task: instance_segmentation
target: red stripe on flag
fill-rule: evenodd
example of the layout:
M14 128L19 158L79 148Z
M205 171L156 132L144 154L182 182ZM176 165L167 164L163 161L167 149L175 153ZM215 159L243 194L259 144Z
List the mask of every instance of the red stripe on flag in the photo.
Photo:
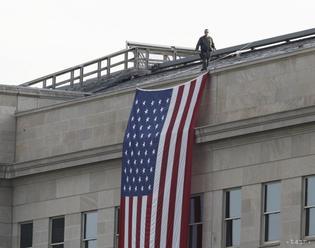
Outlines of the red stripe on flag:
M163 201L165 182L167 164L169 152L170 141L173 128L175 123L183 93L184 87L185 86L180 86L178 90L178 93L172 117L169 126L167 130L165 141L163 154L161 166L161 174L160 178L159 191L157 207L157 211L155 237L155 247L159 248L160 246L161 223L162 213Z
M188 149L187 151L186 160L186 166L184 183L183 198L182 214L181 223L181 232L180 232L182 236L180 240L180 247L187 247L188 243L189 229L189 206L191 187L191 177L192 153L192 149ZM192 119L189 130L188 143L188 147L193 147L194 141L194 128L196 123L197 115L196 111L199 107L202 96L203 91L207 80L208 80L208 74L207 74L203 76L203 77L200 89L198 94L197 101L194 108Z
M136 233L136 247L140 247L140 236L141 222L141 218L142 202L142 197L139 196L138 198L137 211L137 216Z
M133 215L133 198L131 195L129 198L129 220L128 237L128 246L131 247L132 247L132 229L133 217L132 219Z
M172 248L173 235L174 219L174 214L176 198L177 183L178 177L178 173L179 163L180 157L181 147L187 144L182 144L183 129L184 129L185 124L189 108L194 91L196 83L196 81L192 81L194 82L191 82L189 91L188 95L181 120L178 130L178 132L176 140L175 155L173 165L170 194L169 210L168 214L167 237L167 247Z
M119 223L119 248L124 248L124 232L125 226L124 228L125 220L125 199L123 196L121 199L119 213L119 218L120 216Z
M144 248L149 248L150 246L150 235L151 219L152 202L152 195L148 195L147 200L147 207L146 211L147 211L146 217L145 232L145 243Z

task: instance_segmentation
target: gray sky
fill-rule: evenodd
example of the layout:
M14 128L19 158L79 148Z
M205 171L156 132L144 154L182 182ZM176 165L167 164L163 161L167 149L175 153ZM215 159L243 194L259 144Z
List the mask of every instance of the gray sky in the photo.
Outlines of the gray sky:
M125 40L164 45L172 45L186 47L194 47L198 38L203 34L204 27L209 29L217 48L221 48L303 30L315 27L315 2L311 0L266 0L262 1L248 0L222 0L218 1L206 0L161 0L157 1L141 0L124 1L120 0L9 0L1 0L0 5L0 84L20 84L50 73L76 65L114 52L125 48Z

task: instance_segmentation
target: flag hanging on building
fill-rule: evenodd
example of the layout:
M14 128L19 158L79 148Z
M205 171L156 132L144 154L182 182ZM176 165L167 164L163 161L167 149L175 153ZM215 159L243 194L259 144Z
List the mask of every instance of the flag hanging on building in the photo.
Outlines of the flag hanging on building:
M160 90L137 90L131 112L123 144L122 174L121 183L120 226L119 248L180 248L187 247L189 205L191 173L192 147L194 136L193 132L197 110L208 75L204 74L189 82L172 88Z

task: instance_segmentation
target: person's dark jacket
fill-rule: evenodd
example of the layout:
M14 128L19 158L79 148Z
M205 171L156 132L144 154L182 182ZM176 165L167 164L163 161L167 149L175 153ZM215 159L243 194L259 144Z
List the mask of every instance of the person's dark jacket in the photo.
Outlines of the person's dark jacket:
M208 57L210 56L210 52L215 50L215 45L212 38L209 36L204 36L200 37L196 46L196 51L199 50L199 46L201 50L200 56L201 54L201 57Z

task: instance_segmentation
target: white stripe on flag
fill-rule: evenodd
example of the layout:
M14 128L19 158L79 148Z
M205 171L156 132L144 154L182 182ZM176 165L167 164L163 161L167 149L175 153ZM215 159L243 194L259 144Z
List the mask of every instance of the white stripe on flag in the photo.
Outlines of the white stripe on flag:
M129 197L125 197L125 220L124 227L125 225L124 236L124 246L125 248L129 248L128 243L128 239L129 229L128 231L129 223Z
M168 221L169 215L168 217L169 207L169 201L173 171L173 167L176 145L179 126L181 122L183 114L186 104L189 92L190 86L190 84L186 84L184 87L183 95L180 104L178 112L174 126L172 132L170 145L169 150L169 155L167 163L167 167L165 183L165 187L163 199L162 215L161 222L162 220L161 232L161 236L160 247L166 247L166 243L168 226Z
M145 231L146 221L147 205L147 196L143 196L142 199L142 206L141 217L140 234L140 247L144 247L145 237Z
M137 197L133 197L132 215L132 248L136 248L136 234L137 218L137 207L138 197L136 196Z
M168 112L165 121L163 128L161 132L156 163L155 173L154 178L154 183L152 201L151 219L150 234L150 247L154 247L155 241L155 230L156 226L157 210L158 197L159 193L159 188L161 171L161 167L164 150L164 147L166 135L173 113L177 98L178 92L178 87L175 87L172 92L171 100Z
M203 76L198 77L196 83L190 106L188 111L187 118L184 128L182 140L181 144L180 159L180 164L178 173L177 184L176 200L175 204L174 221L174 225L173 238L172 247L179 248L180 244L180 232L181 228L182 210L183 193L184 185L184 179L186 166L186 159L188 140L189 128L190 126L194 108L196 104L197 99L200 89Z

